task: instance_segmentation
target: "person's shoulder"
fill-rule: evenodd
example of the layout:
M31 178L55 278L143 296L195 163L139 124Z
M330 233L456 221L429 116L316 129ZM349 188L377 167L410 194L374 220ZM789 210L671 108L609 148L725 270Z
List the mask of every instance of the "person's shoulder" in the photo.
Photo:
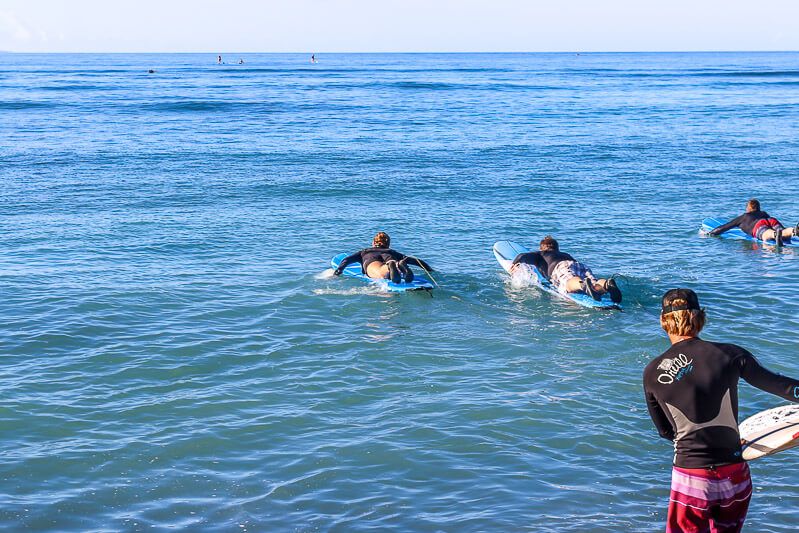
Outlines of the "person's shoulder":
M704 341L701 341L713 347L719 351L731 357L735 358L746 355L752 355L749 351L742 347L738 345L730 343L715 342L702 340Z
M656 371L664 358L670 354L672 348L670 348L659 355L653 358L646 366L643 373L645 379L649 375Z

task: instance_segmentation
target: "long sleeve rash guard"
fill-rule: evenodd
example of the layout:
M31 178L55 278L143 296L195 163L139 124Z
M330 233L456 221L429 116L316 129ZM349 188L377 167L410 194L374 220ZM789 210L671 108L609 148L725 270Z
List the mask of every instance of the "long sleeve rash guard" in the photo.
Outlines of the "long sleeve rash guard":
M521 263L525 264L529 264L535 267L546 279L550 279L555 266L562 261L574 261L573 257L566 253L558 251L545 251L543 252L530 252L519 254L512 262L513 265Z
M674 465L686 468L705 468L743 461L738 426L738 393L737 386L739 378L760 389L790 401L799 402L799 381L771 372L760 365L751 353L737 345L708 342L694 337L677 343L649 363L644 372L644 391L650 415L661 436L675 443Z

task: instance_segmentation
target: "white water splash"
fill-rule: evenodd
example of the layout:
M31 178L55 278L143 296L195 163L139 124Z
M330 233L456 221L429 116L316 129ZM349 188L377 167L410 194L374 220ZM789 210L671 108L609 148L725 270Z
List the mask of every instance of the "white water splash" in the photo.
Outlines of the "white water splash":
M319 273L315 275L314 274L314 279L321 280L331 279L336 276L334 275L334 271L332 268L328 268Z
M382 290L379 287L370 285L349 288L343 289L329 288L319 289L315 289L311 292L315 295L370 295L386 297L391 297L390 293Z

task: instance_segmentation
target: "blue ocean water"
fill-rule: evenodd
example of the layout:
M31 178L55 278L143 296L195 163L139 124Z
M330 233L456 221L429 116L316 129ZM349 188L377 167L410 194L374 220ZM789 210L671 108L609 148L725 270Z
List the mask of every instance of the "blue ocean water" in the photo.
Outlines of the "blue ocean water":
M645 363L668 347L657 320L658 298L667 287L695 288L710 314L705 338L742 344L771 369L799 376L798 252L697 236L702 217L738 215L750 196L791 226L799 220L799 53L701 53L693 54L460 54L320 55L316 65L305 55L224 54L227 65L216 65L216 55L0 55L0 528L10 531L137 531L178 529L218 531L656 531L664 527L672 447L656 435L644 406L640 380ZM548 232L599 274L619 274L626 311L597 313L509 283L491 254L492 242L505 238L532 245ZM440 288L432 294L385 295L353 280L320 276L333 255L366 247L377 230L389 231L395 248L429 260ZM799 452L752 462L755 490L746 530L762 532L794 531L799 520ZM741 418L783 401L741 384Z

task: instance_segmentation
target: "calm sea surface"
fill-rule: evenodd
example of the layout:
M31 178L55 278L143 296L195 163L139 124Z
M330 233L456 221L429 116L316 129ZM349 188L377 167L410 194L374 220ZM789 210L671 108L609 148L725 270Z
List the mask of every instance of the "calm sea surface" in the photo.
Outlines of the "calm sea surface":
M656 531L664 527L672 447L656 435L642 400L641 375L645 363L668 346L657 320L658 298L667 287L686 286L697 290L710 316L705 338L743 344L774 370L799 376L799 253L697 236L702 217L738 215L752 195L788 225L799 221L799 54L694 54L320 55L316 65L305 55L223 54L228 64L218 66L214 55L0 55L0 528L7 531L137 531L179 529L218 531ZM599 274L620 274L626 312L593 312L508 283L491 254L492 242L505 238L533 244L548 232ZM427 259L439 272L435 294L384 295L353 280L320 277L333 255L367 246L377 229L389 232L397 249ZM788 452L752 464L755 487L747 531L794 532L799 522L799 453ZM741 384L741 418L783 401Z

